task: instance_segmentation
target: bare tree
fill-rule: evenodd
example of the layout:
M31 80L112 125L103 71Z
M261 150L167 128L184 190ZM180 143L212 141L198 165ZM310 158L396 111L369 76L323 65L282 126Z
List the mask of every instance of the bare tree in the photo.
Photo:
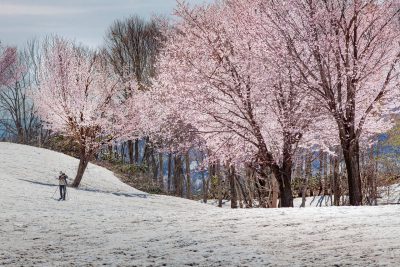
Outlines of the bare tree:
M18 62L9 67L8 71L10 76L14 77L13 81L4 86L0 93L0 126L3 131L3 135L6 135L9 140L20 143L35 144L41 145L46 141L49 136L49 132L43 129L40 120L36 114L36 107L29 95L38 83L38 78L37 73L39 64L37 63L40 57L39 40L30 40L27 44L24 50L18 54Z
M150 85L150 79L154 76L155 72L154 64L161 44L161 36L158 24L155 19L146 21L137 16L133 16L124 20L117 20L111 25L107 32L105 40L106 44L105 51L109 62L113 67L116 74L120 76L125 83L129 83L133 78L137 81L139 90L146 90ZM139 145L137 139L134 144L132 140L128 140L128 147L129 161L131 164L139 162ZM125 97L128 98L131 93L129 88L123 88ZM144 160L147 161L148 154L146 154Z

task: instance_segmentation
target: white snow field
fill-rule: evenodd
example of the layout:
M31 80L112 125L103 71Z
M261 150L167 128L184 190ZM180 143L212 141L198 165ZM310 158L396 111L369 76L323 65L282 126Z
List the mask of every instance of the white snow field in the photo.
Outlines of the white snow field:
M237 210L221 209L193 201L170 197L145 194L120 182L111 172L91 164L83 180L86 190L68 189L69 200L59 202L51 198L57 187L50 185L58 183L54 178L61 169L70 176L74 176L78 163L76 159L48 150L0 142L0 266L164 266L399 266L400 260L400 206L392 205L373 207L337 207L277 209L247 209ZM58 199L58 191L54 197Z

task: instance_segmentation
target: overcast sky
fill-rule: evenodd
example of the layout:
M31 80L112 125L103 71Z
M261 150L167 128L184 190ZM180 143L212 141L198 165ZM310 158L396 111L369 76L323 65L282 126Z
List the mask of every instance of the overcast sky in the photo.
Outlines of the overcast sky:
M0 40L3 45L12 45L23 46L27 40L31 39L36 36L43 36L51 34L57 34L77 41L83 43L92 47L96 47L102 44L106 29L116 19L121 19L133 14L148 18L155 14L171 15L176 4L176 0L0 0ZM188 3L195 4L206 2L210 2L213 0L187 0Z

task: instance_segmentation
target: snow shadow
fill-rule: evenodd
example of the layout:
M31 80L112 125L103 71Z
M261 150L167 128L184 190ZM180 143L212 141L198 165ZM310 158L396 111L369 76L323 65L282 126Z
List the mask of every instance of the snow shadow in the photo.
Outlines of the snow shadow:
M36 184L46 186L58 186L58 184L45 183L43 182L36 181L24 179L17 179L19 180L27 182L34 184Z
M112 192L111 194L118 196L133 197L147 198L147 195L145 194L129 193Z
M87 187L85 184L86 188L73 188L76 190L91 192L101 193L108 194L112 194L116 196L132 197L147 198L147 194L135 193L134 193L114 192L91 188L87 188ZM51 187L58 186L58 184L45 183L43 182L36 181L25 179L19 179L19 180L27 182L44 186L49 186Z
M108 194L112 194L117 196L132 197L147 198L147 194L135 193L114 192L110 191L100 190L101 189L88 188L88 186L84 185L83 186L85 187L79 188L75 188L75 190L85 191L90 192L101 193Z

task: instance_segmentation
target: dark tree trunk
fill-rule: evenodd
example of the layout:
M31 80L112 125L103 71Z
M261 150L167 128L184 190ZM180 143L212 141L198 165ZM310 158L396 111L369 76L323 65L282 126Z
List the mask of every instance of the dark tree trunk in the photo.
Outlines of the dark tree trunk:
M171 184L172 172L172 153L169 153L168 156L168 168L167 185L167 191L169 192L171 188Z
M134 146L135 148L135 154L134 152L135 162L138 163L139 163L139 153L140 155L139 148L139 140L137 139L136 138Z
M362 205L362 200L361 181L359 165L359 145L358 140L353 140L348 143L342 142L343 155L345 162L347 171L349 194L350 205L355 206Z
M178 167L180 163L179 162L179 158L176 154L174 157L174 165L173 180L173 190L175 195L178 196L179 194L179 172Z
M191 184L190 167L190 159L189 150L185 155L185 162L186 180L186 196L189 200L190 199L192 198L191 193Z
M293 198L291 185L292 175L292 157L291 145L289 141L290 140L289 135L285 136L283 151L282 165L283 166L279 167L275 165L273 168L273 172L279 185L280 199L280 207L293 207Z
M148 149L148 144L146 141L144 145L143 156L141 160L141 163L146 165L147 163L148 165L149 152L148 154L149 147Z
M339 165L340 161L338 156L334 159L333 168L333 182L334 200L334 204L335 206L339 206L340 204L340 195L341 197L340 186L339 169Z
M324 154L322 150L320 150L319 155L319 173L318 177L319 189L318 196L322 196L321 195L323 191L323 185L322 181L323 173L323 168Z
M270 181L272 194L270 198L271 199L269 208L276 208L278 207L279 191L278 183L275 177L271 177L271 183Z
M324 168L323 183L323 194L324 196L329 195L328 189L329 191L328 184L329 186L328 177L329 176L328 169L328 164L329 158L327 153L324 153L323 170Z
M306 203L307 192L308 182L310 181L312 174L312 156L311 152L308 152L305 159L305 173L303 178L302 193L302 200L301 207L305 207Z
M208 190L210 178L206 180L205 177L204 171L201 172L202 177L203 187L203 202L206 203L207 203L208 197Z
M240 193L239 183L237 179L235 179L235 187L237 188L235 188L238 200L239 206L239 208L243 208L243 201L241 191Z
M216 164L215 173L216 171L215 176L216 174L218 181L217 179L218 195L218 207L222 207L223 196L222 193L223 186L222 182L221 167L219 160Z
M231 201L231 208L234 209L238 208L237 197L237 195L235 183L235 170L234 166L230 166L227 164L228 173L230 185Z
M376 175L376 171L374 161L374 149L375 148L371 147L369 155L369 165L368 184L369 190L370 205L377 205L377 190Z
M253 177L251 168L248 166L246 166L246 180L245 178L246 184L246 188L248 189L249 195L249 202L248 204L251 209L253 206L253 194L252 190L253 180L252 176Z
M178 172L179 174L179 189L180 193L179 196L183 198L184 196L184 181L183 164L183 160L181 156L179 156Z
M128 151L129 159L129 163L132 164L134 163L134 145L132 140L128 140Z
M335 158L336 157L330 156L329 163L329 178L328 176L329 182L329 192L330 204L332 207L333 203L334 187L334 180L333 176L334 172Z
M218 188L215 189L213 180L216 174L216 170L215 163L209 163L208 168L208 174L211 185L210 191L211 189L212 198L218 198Z
M279 175L277 180L278 180L280 196L280 207L293 207L293 198L291 184L291 168L289 167L282 167L284 168L280 168L278 175Z
M174 161L175 168L174 173L175 194L177 196L183 197L183 176L182 159L180 155L176 155Z
M160 185L162 185L163 187L161 188L164 188L164 168L163 169L164 164L163 157L163 153L159 153L159 181Z
M85 149L81 149L80 158L80 160L77 173L75 178L71 186L75 188L78 188L80 184L84 173L88 165L90 158L90 152L89 155L86 153Z
M124 143L122 143L120 147L121 161L123 163L125 163L125 152L126 148Z
M265 208L267 207L266 199L267 197L266 191L267 191L266 185L267 187L268 174L268 170L266 170L262 173L262 177L256 176L255 177L255 187L257 190L258 195L259 199L259 206Z
M152 146L148 137L144 138L145 143L144 146L144 150L143 154L142 163L147 164L149 164L149 160L151 155L151 149L152 151L151 146Z
M17 120L16 124L17 134L17 142L22 144L25 143L24 132L24 130L21 124Z
M237 187L237 191L239 195L239 204L242 209L243 207L242 200L246 205L246 207L249 207L249 203L247 194L245 189L243 185L240 181L238 177L234 177L236 178Z
M114 157L113 148L113 147L110 143L108 146L108 151L110 158L111 161Z
M158 169L159 165L157 163L154 153L154 149L152 148L149 149L150 159L149 166L153 171L153 180L156 181L157 181L158 177Z

